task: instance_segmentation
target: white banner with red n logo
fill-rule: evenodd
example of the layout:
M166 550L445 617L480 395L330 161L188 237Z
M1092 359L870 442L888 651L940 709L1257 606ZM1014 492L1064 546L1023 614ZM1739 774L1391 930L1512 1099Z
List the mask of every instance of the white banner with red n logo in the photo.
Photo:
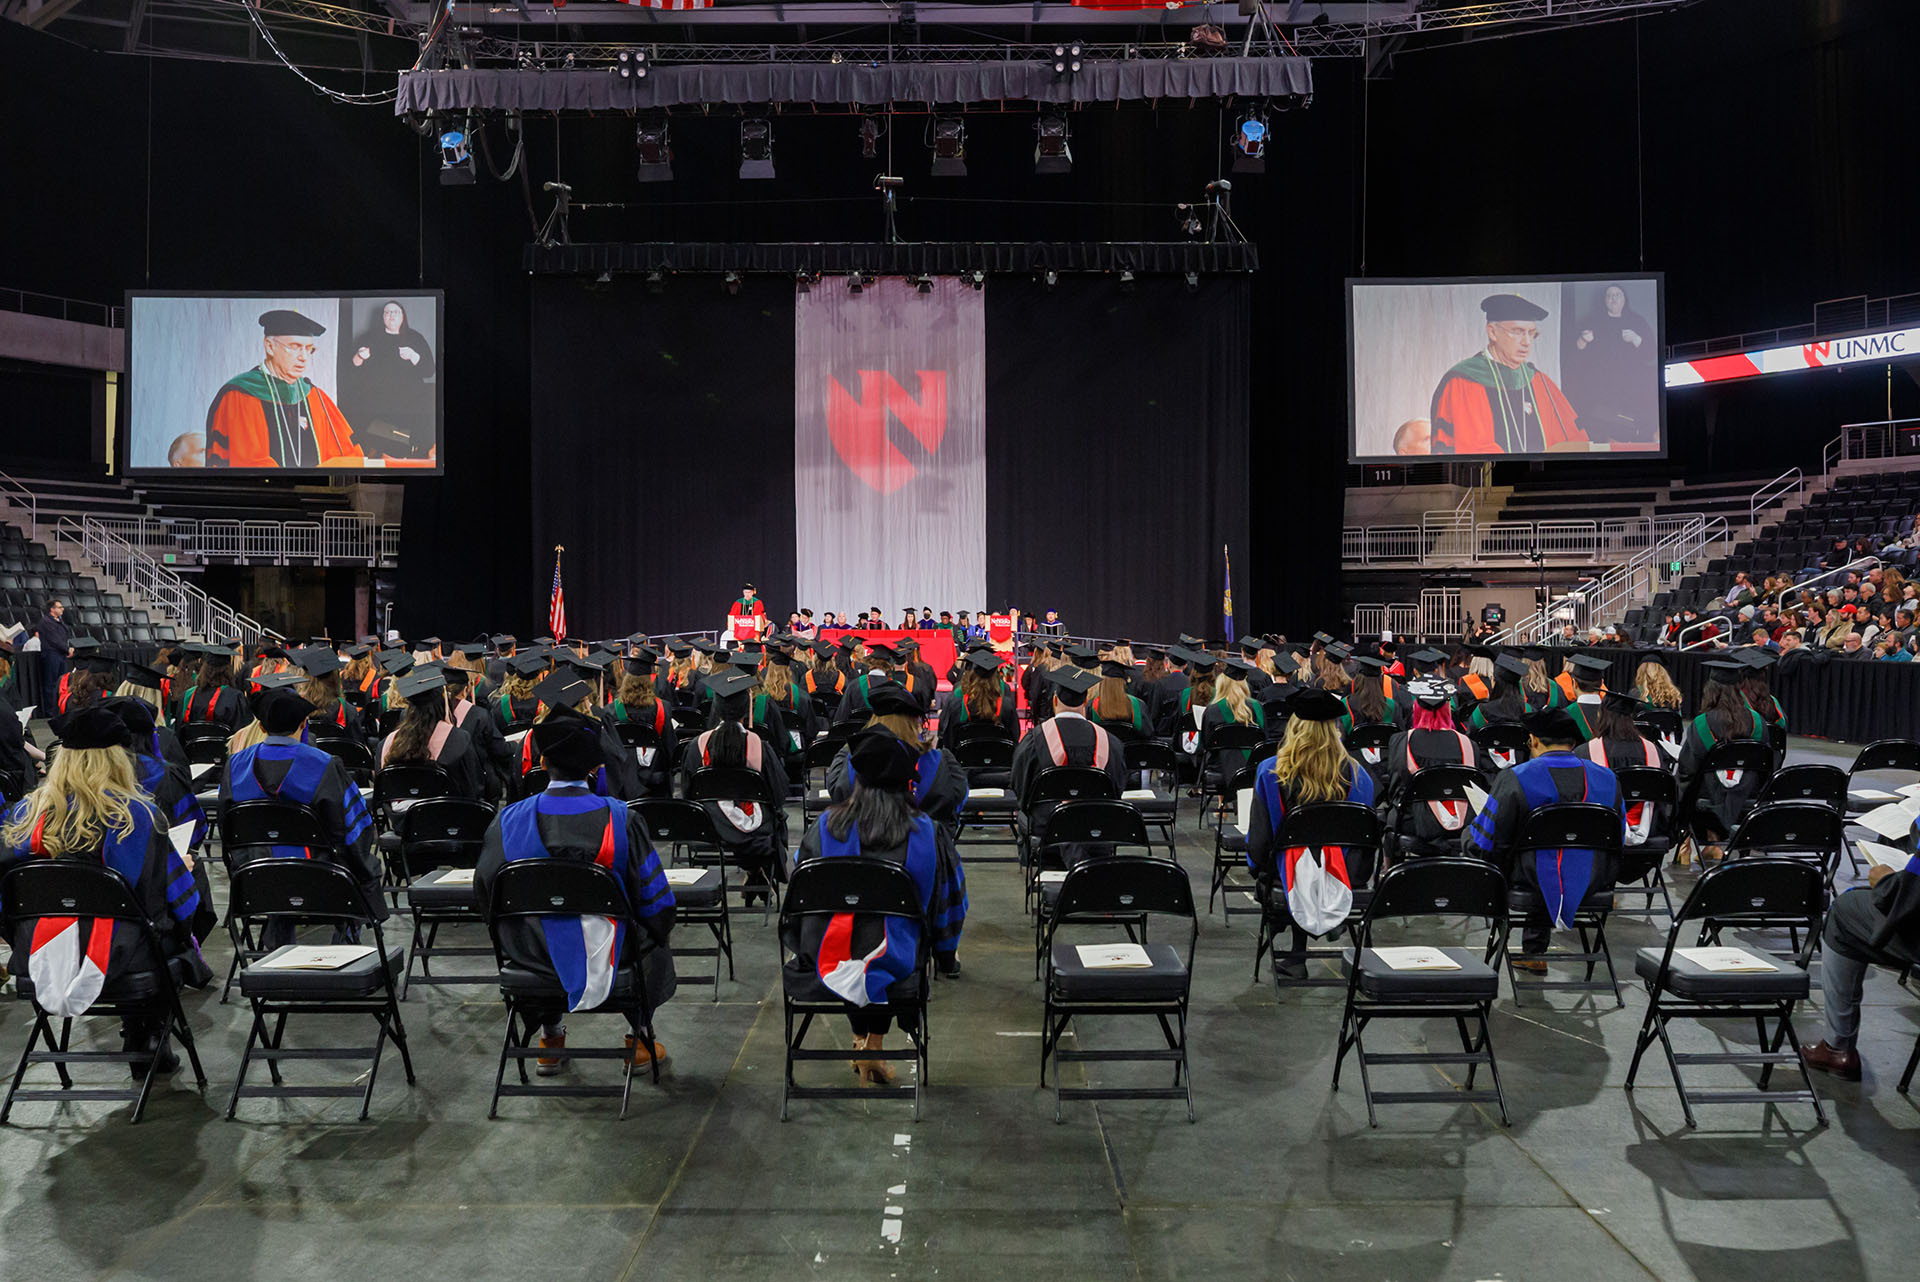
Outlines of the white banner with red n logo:
M795 353L796 606L850 613L878 605L893 623L904 606L975 610L990 604L985 593L984 294L953 277L937 277L929 294L902 278L880 278L856 295L831 278L796 296Z

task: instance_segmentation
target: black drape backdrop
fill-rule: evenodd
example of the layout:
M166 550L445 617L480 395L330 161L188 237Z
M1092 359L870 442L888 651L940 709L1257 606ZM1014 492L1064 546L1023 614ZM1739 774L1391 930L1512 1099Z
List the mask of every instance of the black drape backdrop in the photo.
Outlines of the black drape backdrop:
M1247 287L1244 278L1208 279L1191 291L1180 280L1142 278L1129 294L1105 280L1065 277L1053 291L1023 278L993 278L987 288L987 604L1045 612L1102 632L1164 636L1213 626L1219 615L1222 544L1247 555L1246 475L1233 461L1247 453ZM871 603L794 601L793 302L790 285L755 278L737 298L709 277L679 277L660 295L629 278L602 284L558 276L534 281L532 553L543 605L553 545L565 544L569 625L587 636L715 627L741 581L753 580L771 609L860 609ZM846 556L882 557L885 548L847 548ZM934 608L975 609L983 602L933 602Z

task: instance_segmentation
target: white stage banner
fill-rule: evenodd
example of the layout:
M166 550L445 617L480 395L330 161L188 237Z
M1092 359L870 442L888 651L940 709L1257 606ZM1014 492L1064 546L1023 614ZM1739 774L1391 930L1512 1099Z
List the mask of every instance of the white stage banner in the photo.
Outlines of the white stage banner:
M902 278L880 278L855 295L834 279L797 295L795 313L795 445L797 605L849 615L878 605L891 623L905 606L972 611L987 606L985 565L984 294L953 277L937 277L929 294Z

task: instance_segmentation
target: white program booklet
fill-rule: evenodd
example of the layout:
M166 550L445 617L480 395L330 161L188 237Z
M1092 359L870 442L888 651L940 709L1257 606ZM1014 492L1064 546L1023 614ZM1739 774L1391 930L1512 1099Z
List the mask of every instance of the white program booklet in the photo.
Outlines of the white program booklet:
M475 870L470 868L442 870L435 879L434 884L441 886L470 886L475 884Z
M1662 737L1659 741L1659 748L1671 758L1678 760L1682 754L1682 744Z
M1082 965L1089 969L1142 969L1151 967L1151 960L1143 947L1133 943L1095 945L1075 945L1076 952Z
M196 824L193 820L182 824L170 827L167 835L176 853L183 857L188 854Z
M999 788L970 788L968 794L969 799L1003 799L1006 795L1006 790Z
M17 716L20 724L23 728L27 725L37 708L37 704L18 711Z
M1121 800L1134 801L1145 801L1155 799L1156 793L1150 788L1125 790L1121 794Z
M677 868L664 870L663 875L670 886L688 886L696 884L706 876L709 870L701 868Z
M196 784L209 772L216 768L214 763L204 763L191 766L191 778Z
M1236 801L1236 826L1242 834L1250 832L1253 789L1247 788L1237 790Z
M1852 789L1849 794L1850 798L1864 803L1881 804L1899 802L1903 794L1870 788Z
M1439 949L1425 946L1401 946L1397 947L1377 947L1371 950L1390 968L1397 971L1426 971L1461 970L1461 964Z
M1041 870L1037 879L1040 884L1056 884L1063 883L1067 876L1067 871L1061 869Z
M1477 813L1484 810L1489 798L1487 793L1475 784L1469 782L1463 785L1472 809Z
M522 730L505 735L504 738L507 743L517 745L521 743L530 731Z
M374 954L373 946L296 946L286 949L273 958L260 960L250 964L255 969L290 970L333 970L349 965Z
M1776 971L1778 966L1743 949L1731 947L1674 948L1674 955L1683 958L1708 971L1715 973L1756 973Z
M1920 812L1920 798L1878 807L1850 821L1891 840L1897 840L1910 834L1914 829L1916 814Z
M1897 871L1904 870L1912 856L1903 850L1876 842L1860 841L1855 844L1859 851L1867 856L1872 863L1886 866Z

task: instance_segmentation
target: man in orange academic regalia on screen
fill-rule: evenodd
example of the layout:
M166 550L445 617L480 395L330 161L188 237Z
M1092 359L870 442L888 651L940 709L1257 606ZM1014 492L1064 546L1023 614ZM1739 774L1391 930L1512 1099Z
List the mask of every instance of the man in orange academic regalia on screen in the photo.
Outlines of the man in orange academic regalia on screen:
M307 378L307 369L315 351L314 338L326 332L325 326L296 311L276 308L260 315L265 353L260 364L229 380L218 392L206 416L205 466L217 468L308 468L363 465L364 461L348 424L335 402Z
M1543 308L1515 294L1495 294L1480 302L1486 319L1487 347L1454 365L1442 379L1433 396L1430 417L1430 453L1471 455L1543 453L1557 446L1588 441L1573 408L1555 382L1531 363L1532 348L1539 337L1538 322L1549 314Z

